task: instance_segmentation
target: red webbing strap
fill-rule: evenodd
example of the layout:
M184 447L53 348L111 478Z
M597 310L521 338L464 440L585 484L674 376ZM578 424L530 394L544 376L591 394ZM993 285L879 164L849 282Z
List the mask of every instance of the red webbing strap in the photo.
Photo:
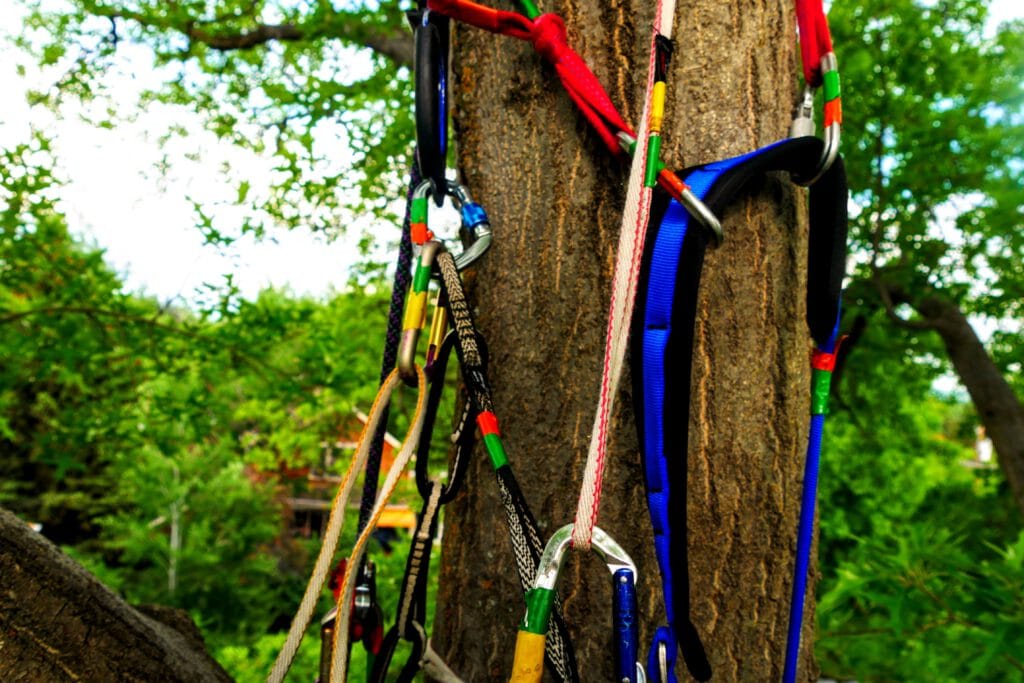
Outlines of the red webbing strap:
M829 29L823 6L822 0L795 0L803 70L806 83L810 86L816 88L822 86L822 77L820 65L822 56L832 51L832 43Z
M635 132L625 123L598 80L580 56L569 45L564 21L555 13L542 14L533 21L519 14L490 8L468 0L428 0L427 5L429 9L482 29L530 42L541 57L553 65L563 85L572 99L612 153L617 156L622 153L617 134L620 130L635 138Z

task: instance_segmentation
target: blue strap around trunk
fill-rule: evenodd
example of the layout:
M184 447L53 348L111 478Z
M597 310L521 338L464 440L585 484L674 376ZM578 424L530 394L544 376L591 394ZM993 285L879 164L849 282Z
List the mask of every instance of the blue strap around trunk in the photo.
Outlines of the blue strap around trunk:
M638 429L640 433L648 506L654 533L656 554L661 573L668 625L657 630L648 659L648 674L651 681L660 681L659 646L664 646L668 668L666 683L675 683L674 666L677 649L681 649L691 676L702 681L710 679L711 669L698 633L691 620L686 533L686 463L692 347L697 295L707 239L704 229L690 230L691 217L679 203L660 196L652 212L651 228L657 232L649 238L635 320L633 362ZM808 322L818 346L833 345L845 256L846 224L846 196L845 175L840 161L811 191L811 231L809 253ZM815 167L821 152L821 142L811 137L781 141L742 156L701 166L681 175L697 196L720 215L752 179L768 171L781 170L800 175ZM809 452L802 517L809 511L811 526L799 532L809 538L813 527L814 486L821 431L812 426L813 454ZM799 636L809 548L798 557L790 626ZM813 455L814 472L809 472Z

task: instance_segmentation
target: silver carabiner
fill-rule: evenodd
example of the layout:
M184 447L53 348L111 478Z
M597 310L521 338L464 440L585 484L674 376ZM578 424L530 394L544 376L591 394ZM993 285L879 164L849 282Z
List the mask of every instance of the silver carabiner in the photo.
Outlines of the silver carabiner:
M813 184L832 166L839 153L841 134L841 103L837 57L832 51L821 56L820 67L824 84L824 113L825 117L824 146L820 160L814 172L807 178L792 178L796 183L805 186ZM807 85L796 108L790 130L790 138L811 136L815 136L816 130L814 119L814 101L817 88Z
M535 683L541 680L545 642L550 615L555 596L555 586L567 552L571 545L573 525L569 524L555 531L545 548L540 559L532 588L527 594L527 610L518 633L510 683ZM635 588L636 566L625 550L604 531L594 527L591 549L604 561L613 578L613 599L617 646L616 651L616 680L625 683L640 683L646 680L643 668L636 659L638 640L637 634Z
M487 214L479 204L472 201L470 194L462 185L452 180L446 180L445 195L452 198L453 204L461 215L460 239L463 245L463 250L459 255L454 255L456 266L460 271L470 266L488 250L492 240L492 232ZM410 214L410 224L413 243L423 245L435 238L428 226L428 198L432 193L432 185L430 180L424 180L414 189Z

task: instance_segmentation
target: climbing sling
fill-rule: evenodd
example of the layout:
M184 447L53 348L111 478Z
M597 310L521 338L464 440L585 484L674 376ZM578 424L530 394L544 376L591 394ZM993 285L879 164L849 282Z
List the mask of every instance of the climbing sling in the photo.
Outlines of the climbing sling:
M651 229L634 322L632 365L636 408L648 502L669 625L658 629L648 657L648 672L659 672L658 681L675 681L674 663L677 646L681 648L692 676L704 681L711 675L691 619L686 534L686 497L689 394L697 295L708 236L704 230L690 230L691 219L678 203L660 194L652 211ZM807 321L818 348L834 350L840 291L845 266L847 178L840 158L811 187L807 303ZM715 212L722 212L751 181L769 171L787 171L801 178L816 171L825 144L812 136L785 140L742 156L696 167L683 174L694 190ZM667 656L665 671L658 662L661 647Z

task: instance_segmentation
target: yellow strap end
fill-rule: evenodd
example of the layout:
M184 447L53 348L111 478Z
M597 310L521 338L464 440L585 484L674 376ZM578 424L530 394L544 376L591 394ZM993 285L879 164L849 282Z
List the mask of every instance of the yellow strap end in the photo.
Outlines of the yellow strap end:
M517 637L512 672L509 683L540 683L542 677L544 664L545 636L524 631L519 631Z

